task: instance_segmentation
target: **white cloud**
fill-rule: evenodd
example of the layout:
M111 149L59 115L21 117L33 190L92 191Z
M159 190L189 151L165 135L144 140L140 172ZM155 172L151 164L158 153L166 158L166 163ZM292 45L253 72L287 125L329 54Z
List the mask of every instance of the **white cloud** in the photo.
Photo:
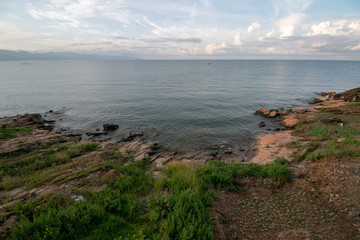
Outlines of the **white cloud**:
M206 48L206 52L209 54L214 54L217 50L227 48L228 46L229 45L225 42L221 42L223 43L212 43L207 45Z
M293 36L298 25L302 23L305 19L307 15L306 14L296 13L292 13L292 14L285 18L279 20L277 23L280 33L280 39Z
M237 33L236 33L234 38L233 45L237 46L241 46L242 44L241 33L239 32Z
M16 27L10 24L0 22L0 32L1 40L7 40L22 39L29 38L35 36L35 34L27 32L24 32L20 30Z
M261 25L257 22L252 22L252 24L247 28L247 32L250 33L252 33L258 29L262 28L261 27Z
M323 21L318 24L315 24L311 26L311 32L307 34L308 36L323 35L329 35L334 36L344 35L348 34L344 31L345 23L344 21L337 21L333 23L329 21Z
M349 27L351 32L356 34L360 34L360 21L354 21L352 22L348 25L348 29Z
M356 51L360 50L360 43L354 46L348 46L343 49L345 50L349 50Z

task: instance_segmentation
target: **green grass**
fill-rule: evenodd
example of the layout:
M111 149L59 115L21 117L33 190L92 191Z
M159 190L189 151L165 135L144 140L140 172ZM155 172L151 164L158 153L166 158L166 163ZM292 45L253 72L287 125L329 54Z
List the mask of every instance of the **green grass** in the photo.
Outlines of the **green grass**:
M138 162L131 162L125 167L123 156L115 154L107 157L105 163L106 167L114 169L118 178L108 182L108 186L100 192L84 190L76 192L84 197L84 201L76 201L63 195L56 194L49 200L23 202L7 209L18 214L21 218L20 225L12 230L11 239L165 239L214 239L212 231L212 222L209 216L208 211L215 196L214 188L233 189L234 178L242 178L252 176L270 178L280 182L290 179L291 175L286 167L287 161L279 158L276 163L263 166L252 164L228 164L216 161L212 161L198 169L180 164L171 164L162 169L163 177L156 180L152 177L150 165L146 159ZM60 151L68 151L72 146L58 148Z
M35 155L26 159L21 159L16 161L12 161L4 163L0 166L0 190L10 190L14 188L18 187L24 184L29 175L31 175L38 171L43 169L48 168L67 163L76 157L83 155L87 152L94 151L97 147L97 143L82 142L78 143L71 143L60 145L57 151L50 149L44 154Z
M31 133L31 129L17 127L15 128L0 128L0 140L6 140L14 138L18 135L21 134L29 134Z

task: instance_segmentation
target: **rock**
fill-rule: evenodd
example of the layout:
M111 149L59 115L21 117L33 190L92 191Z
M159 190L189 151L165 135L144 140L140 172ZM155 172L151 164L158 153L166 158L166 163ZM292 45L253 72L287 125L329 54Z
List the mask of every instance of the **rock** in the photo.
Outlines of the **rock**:
M337 118L327 118L329 119L324 119L320 120L321 123L326 124L342 124L343 127L343 121L341 119Z
M233 150L232 152L232 149L228 149L223 152L226 154L232 154Z
M36 124L42 124L43 122L42 116L39 114L32 114L29 118L28 120L33 123Z
M355 102L360 100L360 88L356 88L354 89L353 89L340 93L334 95L333 99L338 100L348 101L351 102Z
M168 156L170 155L162 157L156 159L154 162L156 166L157 167L159 168L164 166L164 164L168 163L171 159L172 161L172 156Z
M262 115L260 116L266 117L270 114L270 110L265 108L260 108L262 109L257 110L256 113Z
M281 116L285 116L289 114L289 111L281 111L283 112L279 112L280 117Z
M267 117L270 118L274 118L278 116L278 111L276 110L272 110Z
M337 138L337 143L340 143L344 141L346 139L344 138L339 138L338 140Z
M297 114L303 114L307 112L307 109L297 108L291 108L290 111Z
M266 125L267 124L263 121L260 121L259 123L259 127L265 127Z
M85 134L88 136L92 136L96 137L97 136L105 135L108 133L106 132L86 132Z
M282 121L283 125L287 128L293 128L298 124L299 124L300 121L298 119L294 118L288 118L286 119L285 119Z
M131 133L127 136L129 137L122 138L122 141L126 142L134 140L136 137L141 137L145 134L141 133L133 133L129 132Z
M115 124L104 124L103 127L104 131L113 131L119 128L119 125Z

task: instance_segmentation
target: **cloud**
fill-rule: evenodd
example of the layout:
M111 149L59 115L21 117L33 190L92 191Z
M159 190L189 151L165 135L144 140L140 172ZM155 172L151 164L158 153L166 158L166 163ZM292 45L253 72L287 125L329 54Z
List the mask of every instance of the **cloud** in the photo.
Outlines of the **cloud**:
M209 54L213 54L217 52L219 50L224 49L228 47L228 44L226 42L222 42L220 43L212 43L207 45L206 48L206 52Z
M261 27L261 26L258 22L254 22L247 28L247 32L250 33L252 33L258 29L262 28Z
M353 21L349 23L349 21L342 19L344 20L334 20L336 21L331 20L323 21L317 24L313 24L311 27L311 32L307 33L308 36L324 35L337 36L356 35L360 35L360 21Z
M233 45L237 46L241 46L242 44L241 33L239 32L238 31L235 35L233 43Z
M344 24L346 24L342 21L338 21L334 23L332 23L329 21L323 21L318 24L315 24L311 26L311 32L307 34L310 36L321 35L327 35L336 36L343 35L347 34L343 31L344 29Z
M351 47L352 46L348 46L343 49L345 50L349 50L356 51L360 50L360 43L356 45Z
M19 29L13 25L7 23L1 22L0 23L0 32L1 40L9 40L22 39L29 38L35 36L35 34L27 32L24 32Z
M307 10L310 6L312 4L313 0L273 0L273 5L275 9L276 15L277 16L281 11L285 12L286 15L293 13L302 13Z
M292 13L292 14L284 18L279 20L277 23L280 33L280 39L293 36L299 24L300 24L304 21L307 16L306 14L300 13Z

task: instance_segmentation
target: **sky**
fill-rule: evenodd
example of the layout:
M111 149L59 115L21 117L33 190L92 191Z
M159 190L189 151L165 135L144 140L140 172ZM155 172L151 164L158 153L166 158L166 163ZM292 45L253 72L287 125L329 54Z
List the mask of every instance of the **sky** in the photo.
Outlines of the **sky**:
M327 59L360 60L360 0L160 0L10 0L0 0L0 49L13 50L22 50L34 52L63 51L82 53L92 53L104 55L123 55L149 59Z

